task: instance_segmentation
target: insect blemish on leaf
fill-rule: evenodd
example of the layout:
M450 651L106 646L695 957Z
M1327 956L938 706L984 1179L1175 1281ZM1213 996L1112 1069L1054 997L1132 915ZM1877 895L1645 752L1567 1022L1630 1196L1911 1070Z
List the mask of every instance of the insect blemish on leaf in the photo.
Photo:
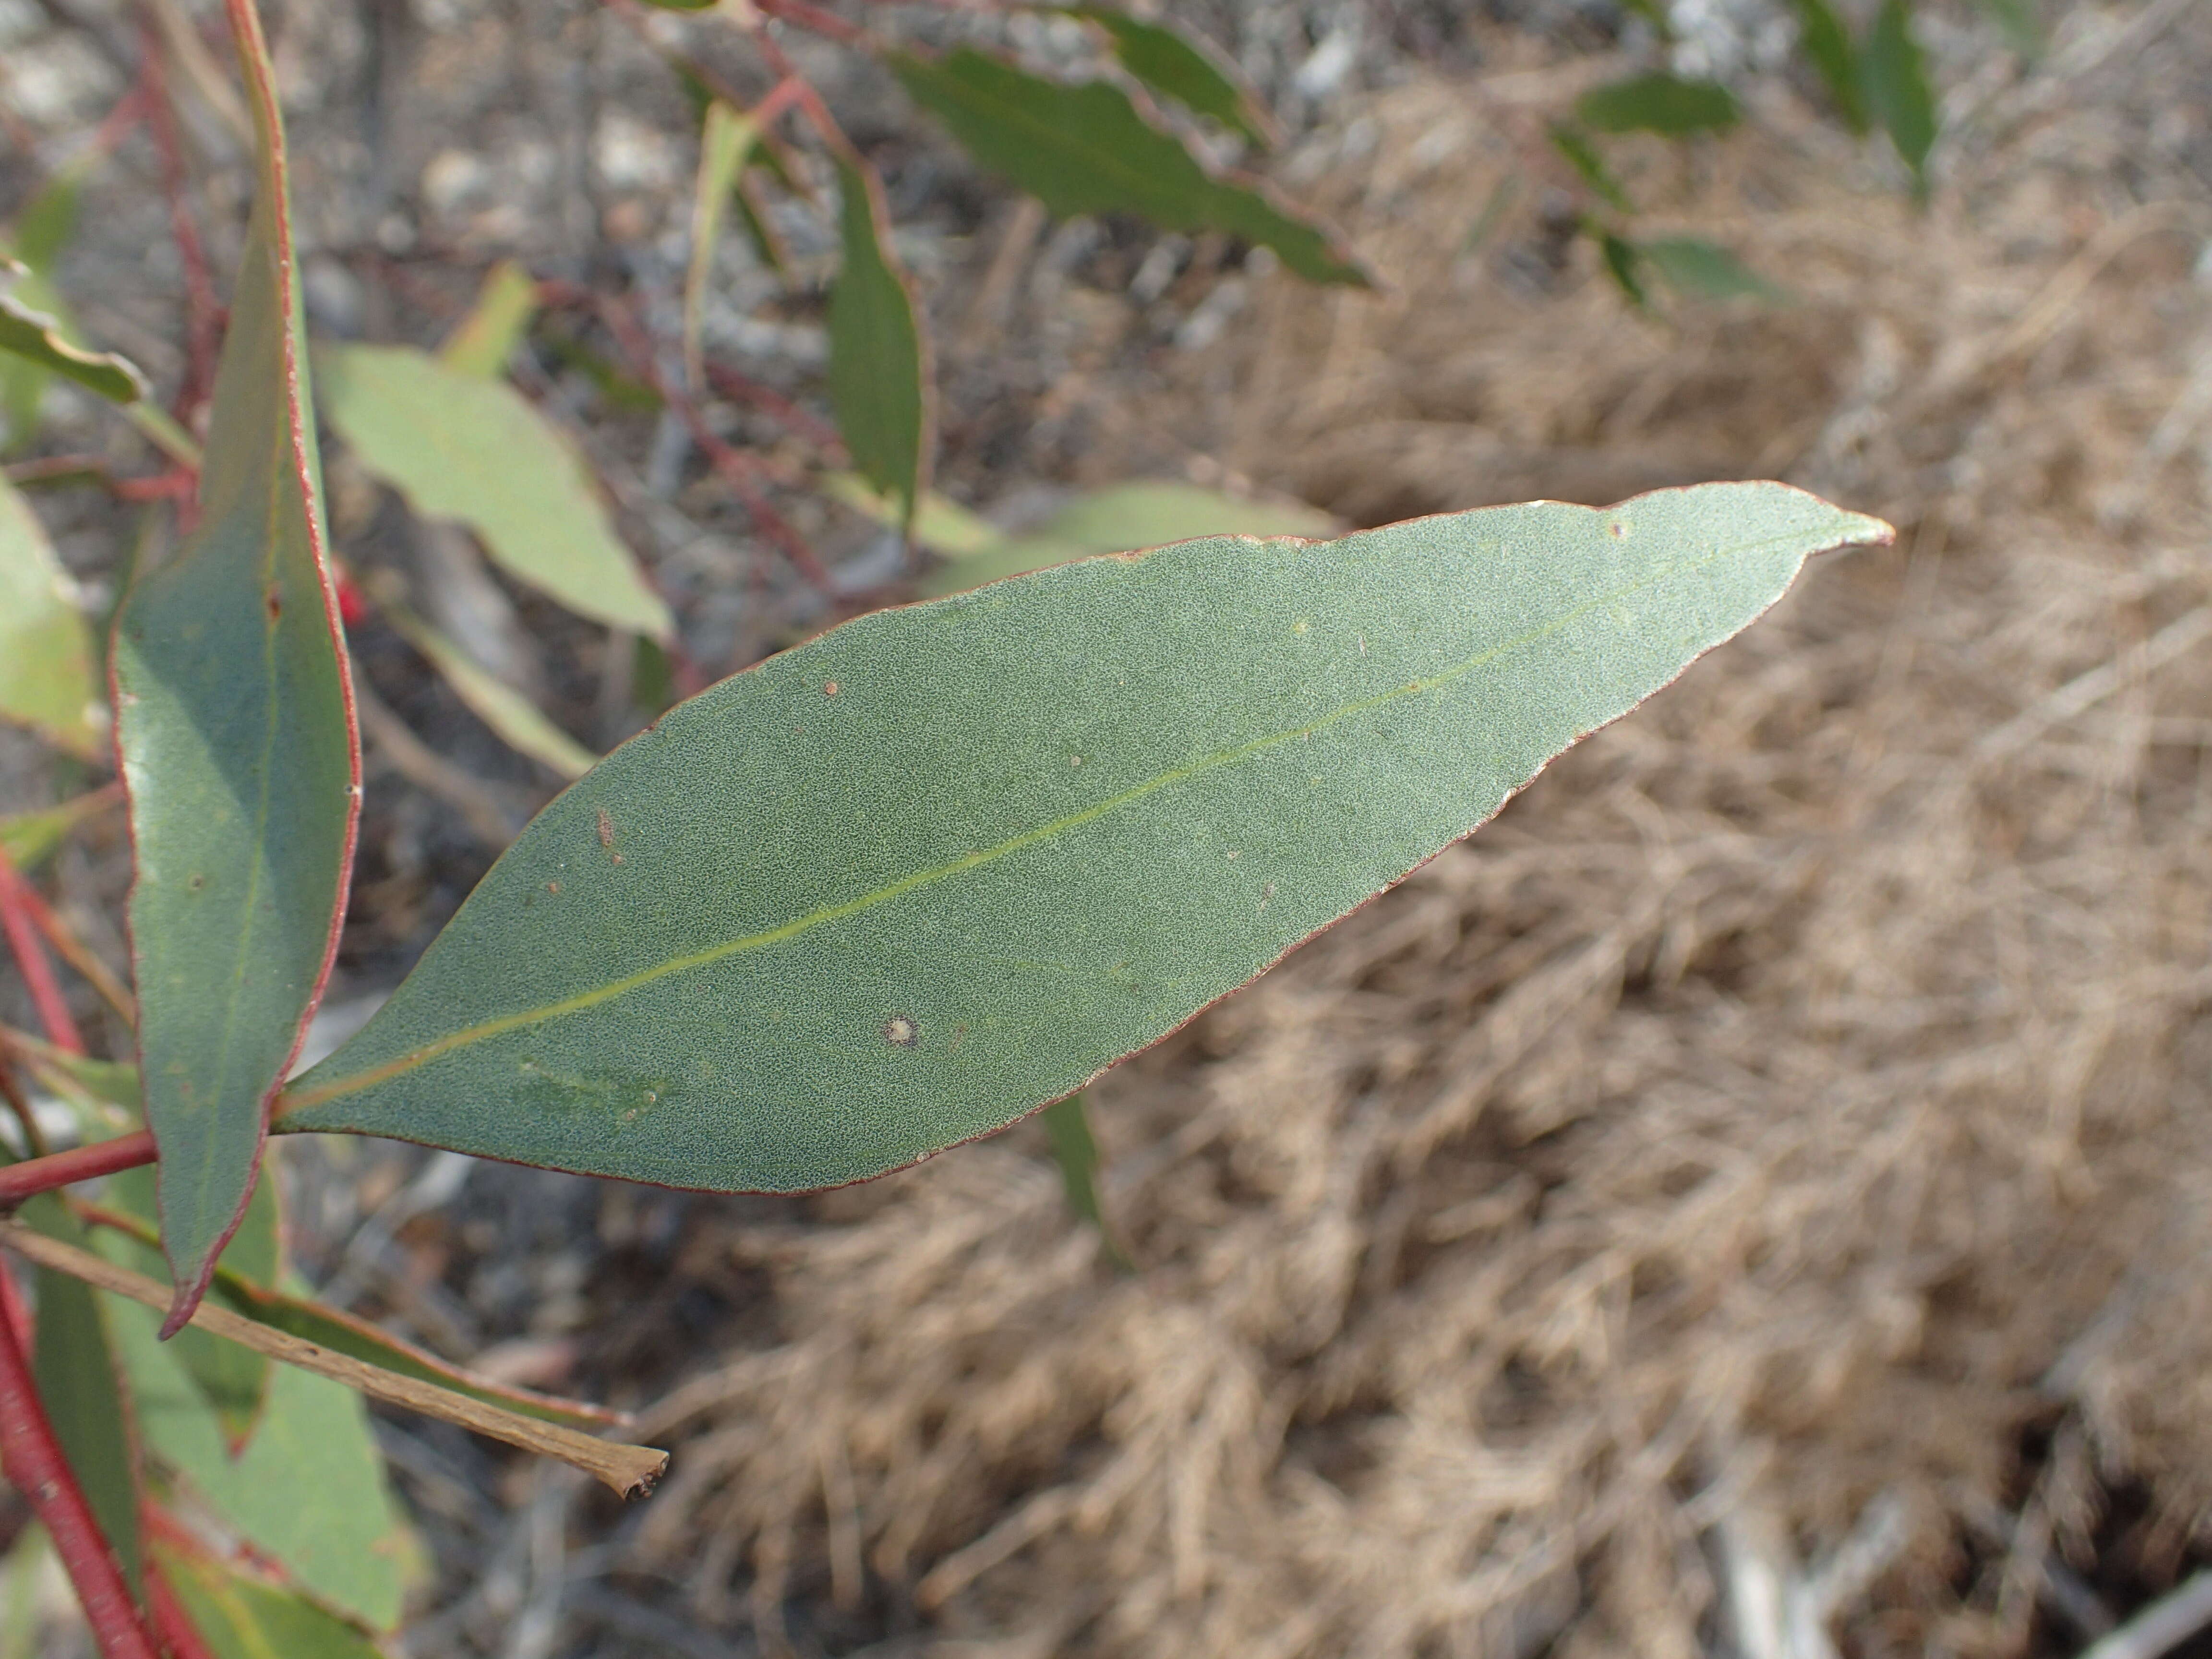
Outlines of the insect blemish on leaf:
M837 695L840 688L837 682L831 680L824 683L823 689L825 696L833 697Z
M883 1034L886 1040L896 1047L911 1048L918 1042L919 1029L915 1021L905 1014L895 1014L883 1025Z

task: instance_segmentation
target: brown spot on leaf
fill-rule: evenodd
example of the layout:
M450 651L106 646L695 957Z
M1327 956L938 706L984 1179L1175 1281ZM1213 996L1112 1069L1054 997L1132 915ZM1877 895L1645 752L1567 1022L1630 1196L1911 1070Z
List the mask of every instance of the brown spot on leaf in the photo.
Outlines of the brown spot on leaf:
M837 695L840 688L837 683L834 680L825 682L823 689L825 696L832 697Z
M282 611L282 597L277 588L272 586L264 592L264 608L269 619L273 623L280 620Z
M915 1046L919 1038L919 1028L914 1018L903 1014L894 1014L883 1026L883 1034L887 1041L896 1047L910 1048Z
M550 894L558 895L561 890L561 884L556 880L549 880L545 884L547 891Z
M605 808L599 808L597 814L597 824L598 835L603 848L611 849L614 842L614 830L610 815Z

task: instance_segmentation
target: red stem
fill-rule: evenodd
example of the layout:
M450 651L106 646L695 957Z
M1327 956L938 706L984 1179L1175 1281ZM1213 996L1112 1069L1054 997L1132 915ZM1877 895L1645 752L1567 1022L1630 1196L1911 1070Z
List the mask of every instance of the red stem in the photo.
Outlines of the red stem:
M30 914L29 897L3 848L0 850L0 924L50 1041L55 1047L79 1055L86 1053L85 1044L69 1010Z
M858 44L868 38L865 29L803 0L755 0L757 10L848 45Z
M214 1659L214 1656L155 1563L149 1559L145 1567L146 1599L155 1631L168 1659ZM172 1540L183 1540L182 1529L163 1511L150 1504L144 1506L144 1526L148 1534L158 1530Z
M74 1586L103 1659L156 1659L156 1650L142 1624L117 1560L62 1452L40 1402L11 1310L0 1316L0 1467L46 1525ZM0 1298L13 1303L14 1285L10 1279Z
M111 1139L0 1167L0 1210L9 1209L36 1194L66 1185L155 1163L159 1154L151 1132L142 1130Z

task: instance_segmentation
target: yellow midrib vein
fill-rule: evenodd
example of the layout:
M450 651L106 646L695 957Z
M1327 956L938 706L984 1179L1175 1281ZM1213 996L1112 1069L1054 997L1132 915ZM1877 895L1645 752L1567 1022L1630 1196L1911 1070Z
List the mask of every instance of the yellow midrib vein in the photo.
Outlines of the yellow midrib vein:
M1698 572L1726 558L1752 555L1802 538L1783 533L1760 541L1728 547L1701 560L1670 564L1638 581L1589 599L1541 627L1443 670L1343 706L1304 726L1272 733L1158 774L1098 803L943 865L909 874L858 897L808 913L778 926L666 960L574 996L466 1027L361 1072L315 1086L287 1090L276 1104L278 1116L303 1110L386 1082L450 1054L513 1031L585 1012L664 979L776 945L824 926L850 918L919 889L999 860L1097 820L1171 786L1311 735L1376 708L1438 689L1671 577Z

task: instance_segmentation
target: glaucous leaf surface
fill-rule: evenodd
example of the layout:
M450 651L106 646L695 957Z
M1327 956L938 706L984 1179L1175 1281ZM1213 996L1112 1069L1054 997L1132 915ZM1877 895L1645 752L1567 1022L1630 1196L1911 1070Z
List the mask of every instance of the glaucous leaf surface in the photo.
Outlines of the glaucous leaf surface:
M1575 107L1579 120L1595 131L1614 133L1642 131L1677 137L1731 127L1741 119L1741 110L1733 94L1724 87L1710 81L1688 80L1662 72L1651 72L1601 85L1583 94Z
M556 800L495 865L405 982L361 1032L287 1091L281 1127L377 1133L551 1167L714 1190L796 1190L865 1179L1005 1126L1150 1043L1487 818L1555 754L1636 704L1774 602L1811 552L1889 535L1888 527L1776 483L1663 491L1604 510L1547 503L1438 516L1323 543L1219 538L1042 570L951 599L860 617L682 703Z
M1187 36L1170 25L1144 20L1112 6L1079 3L1058 9L1065 15L1092 23L1105 32L1123 69L1148 88L1239 132L1263 148L1273 142L1272 125L1256 97L1204 40Z
M923 339L905 279L892 260L880 183L856 156L838 156L842 265L831 294L828 321L830 343L829 389L838 426L857 471L878 490L900 502L902 523L910 521L921 501L929 456L928 374Z
M943 120L977 162L1036 197L1056 216L1124 210L1139 215L1165 229L1221 231L1272 248L1291 270L1314 282L1368 285L1370 276L1322 226L1281 205L1257 181L1210 173L1179 141L1152 123L1122 88L1101 81L1062 84L1035 76L993 55L964 46L935 59L895 52L888 64L913 98Z
M206 1659L380 1659L380 1649L352 1626L294 1594L240 1572L198 1552L187 1553L165 1543L155 1545L155 1566L206 1647Z
M527 270L508 259L497 264L486 276L475 304L440 346L439 359L450 369L480 379L498 379L521 339L537 310L537 287Z
M359 757L341 626L330 571L274 73L252 6L233 14L258 136L255 198L215 386L197 532L173 559L138 578L124 599L113 644L118 735L137 863L129 906L147 1121L161 1148L160 1206L163 1243L179 1294L172 1321L186 1319L252 1188L269 1101L292 1061L331 965L347 889L360 795Z
M0 477L0 718L28 726L58 745L81 757L92 757L105 747L107 714L95 679L91 632L42 526L29 504L4 477Z
M425 353L408 348L352 345L324 349L317 358L324 408L363 467L399 491L419 514L462 524L475 533L500 568L582 617L662 640L670 637L673 618L618 537L592 479L569 441L507 383L459 370Z
M283 1364L272 1366L260 1422L242 1451L234 1456L222 1423L167 1342L157 1340L157 1316L137 1302L98 1291L120 1354L142 1438L149 1454L218 1519L283 1571L288 1578L328 1605L382 1630L393 1627L399 1613L409 1542L388 1492L362 1399L341 1384ZM121 1265L139 1268L137 1241L103 1228L94 1237L100 1253Z

